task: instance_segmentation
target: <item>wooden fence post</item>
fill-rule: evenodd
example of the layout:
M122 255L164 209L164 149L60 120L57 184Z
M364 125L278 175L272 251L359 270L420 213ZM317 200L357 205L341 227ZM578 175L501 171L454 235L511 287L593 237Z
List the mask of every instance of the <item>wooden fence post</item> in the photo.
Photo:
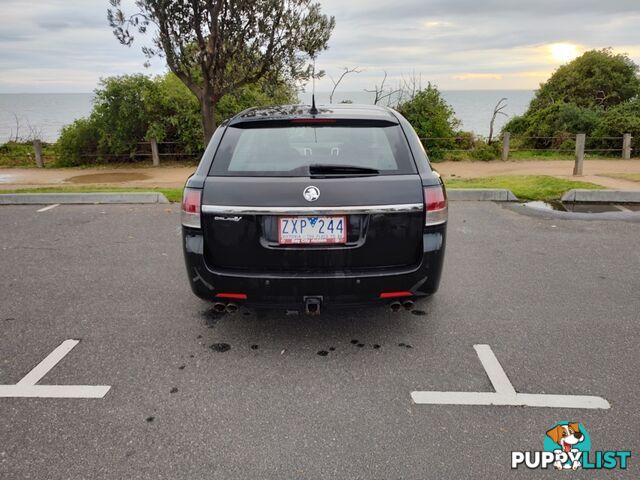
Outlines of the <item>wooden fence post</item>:
M153 166L159 166L160 162L159 152L158 147L157 140L155 139L151 139L150 142L151 146L151 150L153 162Z
M573 173L574 176L583 176L583 169L584 155L586 139L586 134L577 134L576 137L575 159L575 163Z
M623 142L622 155L623 159L629 160L631 157L631 142L632 138L630 133L625 133L623 137Z
M39 168L43 168L44 166L42 155L42 146L41 141L37 139L33 141L33 145L34 149L36 165Z
M508 132L504 132L503 137L502 161L507 161L509 157L510 143L510 133Z

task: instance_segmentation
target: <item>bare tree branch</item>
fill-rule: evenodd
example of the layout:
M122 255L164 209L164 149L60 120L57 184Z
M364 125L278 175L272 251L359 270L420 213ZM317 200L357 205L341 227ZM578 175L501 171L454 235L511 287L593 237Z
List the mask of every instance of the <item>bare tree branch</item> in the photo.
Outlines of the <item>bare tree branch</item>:
M334 77L329 76L334 86L329 97L329 104L333 103L333 97L336 90L339 85L346 75L353 73L361 73L363 70L358 67L351 68L343 67L343 71L337 81L332 78Z
M507 101L507 98L501 98L497 103L494 108L493 114L490 123L490 130L487 142L490 146L493 140L494 126L495 121L497 116L500 115L507 116L507 114L502 111L508 106L505 102Z
M388 76L387 71L384 71L384 76L381 83L379 87L376 83L373 90L364 89L365 92L371 93L375 93L374 101L374 105L376 105L383 100L387 99L387 105L389 105L392 96L399 92L399 89L385 91L385 84Z

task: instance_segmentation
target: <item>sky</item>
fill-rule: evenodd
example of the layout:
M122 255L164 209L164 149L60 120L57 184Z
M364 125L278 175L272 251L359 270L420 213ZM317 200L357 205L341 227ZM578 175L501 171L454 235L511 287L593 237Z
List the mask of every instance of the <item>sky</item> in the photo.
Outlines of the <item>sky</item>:
M330 41L330 48L319 56L316 66L329 74L316 84L318 92L332 89L331 77L338 78L343 67L360 67L361 73L346 76L340 88L343 92L370 89L381 82L384 72L388 73L388 85L396 85L402 78L419 77L424 85L429 80L445 90L496 89L535 89L560 65L589 49L611 47L617 52L625 53L640 64L640 1L634 0L320 0L323 12L336 17L336 27ZM153 59L150 68L145 68L140 36L130 48L120 45L111 32L106 19L108 0L0 0L0 93L91 92L101 77L142 72L151 74L167 71L162 59Z

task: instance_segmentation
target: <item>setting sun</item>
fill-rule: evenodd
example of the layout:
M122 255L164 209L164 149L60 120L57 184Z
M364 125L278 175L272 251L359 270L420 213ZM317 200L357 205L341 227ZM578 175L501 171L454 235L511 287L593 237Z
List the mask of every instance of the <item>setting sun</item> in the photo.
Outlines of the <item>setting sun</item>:
M557 43L549 45L550 52L553 59L559 62L564 63L568 62L579 56L578 49L576 45L568 43Z

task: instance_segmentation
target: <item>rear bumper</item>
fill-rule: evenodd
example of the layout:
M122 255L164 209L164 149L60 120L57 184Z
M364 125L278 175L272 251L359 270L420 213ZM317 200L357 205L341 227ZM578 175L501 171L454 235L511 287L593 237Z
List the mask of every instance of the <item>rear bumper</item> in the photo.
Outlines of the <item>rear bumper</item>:
M274 306L299 307L303 305L305 296L321 297L324 305L351 306L391 301L380 299L380 293L394 291L411 291L415 298L428 296L436 292L438 288L443 265L446 239L446 224L425 229L423 236L423 253L421 262L417 267L407 270L377 272L369 271L365 273L320 275L292 274L288 275L271 273L249 272L244 273L217 271L212 269L206 264L203 252L204 242L201 230L183 227L182 231L183 248L188 277L192 290L198 297L208 300L216 300L216 294L222 292L244 293L248 298L241 303L253 306Z

